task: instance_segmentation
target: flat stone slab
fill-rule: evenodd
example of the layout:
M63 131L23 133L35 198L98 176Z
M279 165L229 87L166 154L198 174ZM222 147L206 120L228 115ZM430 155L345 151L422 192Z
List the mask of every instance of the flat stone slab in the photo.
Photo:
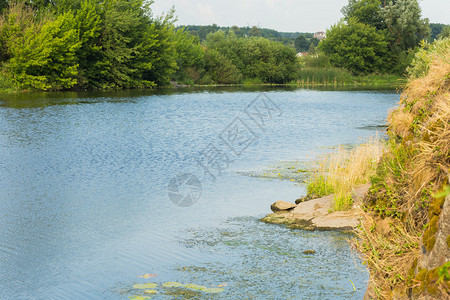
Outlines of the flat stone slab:
M270 214L260 220L268 223L281 224L287 225L290 228L296 228L308 230L329 230L352 231L356 229L360 223L360 217L358 211L358 207L367 193L370 186L371 185L368 184L357 187L353 192L352 198L354 199L354 204L352 209L347 211L338 211L330 212L333 205L333 199L334 195L330 195L320 198L299 203L296 207L288 211L281 211Z

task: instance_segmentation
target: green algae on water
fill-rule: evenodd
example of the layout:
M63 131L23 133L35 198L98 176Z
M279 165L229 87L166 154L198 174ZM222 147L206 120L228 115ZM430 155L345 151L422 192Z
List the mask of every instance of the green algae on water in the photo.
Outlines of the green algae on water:
M159 285L155 283L145 283L143 284L137 284L133 285L133 288L138 289L152 289L157 287Z

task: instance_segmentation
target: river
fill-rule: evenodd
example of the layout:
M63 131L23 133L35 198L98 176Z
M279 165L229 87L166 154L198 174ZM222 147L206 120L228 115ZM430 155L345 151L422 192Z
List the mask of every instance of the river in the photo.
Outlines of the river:
M241 175L288 161L308 162L339 144L356 144L371 136L384 124L388 112L400 99L395 91L348 91L255 87L249 88L218 88L139 91L39 93L0 96L0 299L126 299L142 293L132 285L151 282L158 285L152 299L248 299L361 299L367 286L368 272L358 255L349 248L350 235L334 232L307 232L263 223L257 220L270 212L270 204L278 200L293 201L305 194L305 185L289 181L267 180ZM203 285L219 293L208 293L194 288L161 286L168 282ZM303 254L304 250L315 250L315 255Z

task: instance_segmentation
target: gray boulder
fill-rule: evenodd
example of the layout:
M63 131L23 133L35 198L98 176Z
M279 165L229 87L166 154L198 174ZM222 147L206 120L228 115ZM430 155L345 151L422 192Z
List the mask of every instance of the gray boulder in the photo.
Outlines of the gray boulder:
M276 202L271 205L271 210L274 212L283 211L287 211L295 208L297 205L294 204L289 202L283 201L282 202L281 200Z

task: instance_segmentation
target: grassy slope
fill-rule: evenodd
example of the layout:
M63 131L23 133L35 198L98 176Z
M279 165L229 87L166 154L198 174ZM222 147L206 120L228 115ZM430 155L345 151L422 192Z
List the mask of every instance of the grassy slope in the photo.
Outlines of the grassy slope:
M430 296L439 299L449 297L450 276L448 263L432 270L421 269L418 263L423 248L429 254L436 241L437 225L446 194L449 193L448 182L450 167L450 39L439 42L418 54L411 70L412 75L401 97L400 106L391 113L388 119L390 138L387 151L378 165L376 175L372 177L372 187L366 200L366 220L360 240L356 241L368 264L377 296L382 299L401 298L409 296L420 297Z

